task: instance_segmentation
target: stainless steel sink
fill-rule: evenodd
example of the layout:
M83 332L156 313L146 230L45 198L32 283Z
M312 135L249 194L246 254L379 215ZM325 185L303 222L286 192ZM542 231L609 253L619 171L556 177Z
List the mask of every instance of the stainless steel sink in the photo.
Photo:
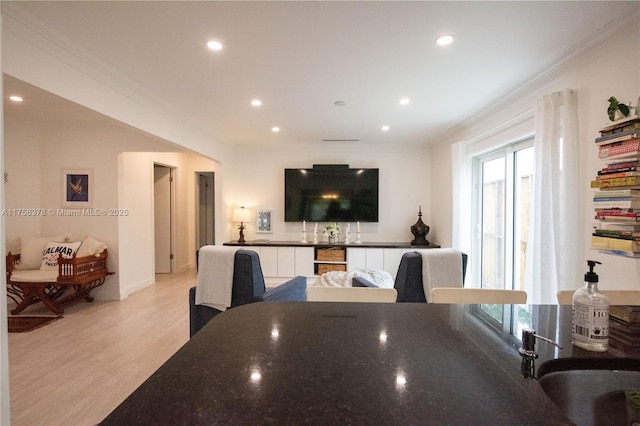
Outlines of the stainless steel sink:
M539 366L537 377L542 388L551 400L574 422L579 425L627 425L640 424L640 384L640 359L606 358L567 358L548 361Z

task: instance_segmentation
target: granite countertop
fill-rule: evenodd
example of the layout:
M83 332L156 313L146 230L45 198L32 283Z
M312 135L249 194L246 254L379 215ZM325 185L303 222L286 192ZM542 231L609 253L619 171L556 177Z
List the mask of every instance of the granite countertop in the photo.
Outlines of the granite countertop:
M521 377L517 339L490 331L466 314L469 307L464 305L283 302L269 302L240 306L217 316L105 419L103 424L253 424L257 423L294 424L572 424L548 398L536 381ZM530 310L537 333L557 338L565 349L561 350L541 342L536 345L540 352L538 366L547 359L570 356L615 356L614 352L595 355L571 346L570 311L556 306L533 306Z

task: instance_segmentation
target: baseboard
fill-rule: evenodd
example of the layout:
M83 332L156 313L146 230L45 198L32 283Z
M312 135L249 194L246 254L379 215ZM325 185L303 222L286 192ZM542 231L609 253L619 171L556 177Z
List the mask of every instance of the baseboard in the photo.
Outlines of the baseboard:
M130 286L126 289L121 289L120 294L120 300L127 298L130 295L136 292L152 285L155 283L155 279L148 279L150 280L145 280Z

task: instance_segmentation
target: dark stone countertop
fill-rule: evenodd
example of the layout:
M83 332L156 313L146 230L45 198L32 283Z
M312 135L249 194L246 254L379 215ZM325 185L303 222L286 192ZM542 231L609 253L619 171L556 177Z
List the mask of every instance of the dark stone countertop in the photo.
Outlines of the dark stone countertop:
M217 316L185 345L103 421L105 425L138 424L432 424L565 424L571 423L546 396L537 381L521 377L517 339L491 331L468 314L470 306L464 305L282 302L269 302L240 306ZM540 356L537 366L546 360L561 357L612 357L620 354L612 350L603 354L587 352L571 345L571 307L529 306L532 325L539 334L557 339L564 349L560 350L543 342L537 344Z

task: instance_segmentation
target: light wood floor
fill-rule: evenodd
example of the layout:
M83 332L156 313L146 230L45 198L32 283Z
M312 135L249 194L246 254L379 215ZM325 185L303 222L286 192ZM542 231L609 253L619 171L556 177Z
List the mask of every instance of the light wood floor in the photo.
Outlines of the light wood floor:
M195 284L195 270L183 273L156 276L156 284L135 293L123 301L103 302L77 302L66 307L64 317L44 327L30 332L9 334L9 352L11 423L16 426L55 425L96 425L184 344L189 339L188 300L188 288ZM34 315L48 313L32 304L24 313Z

